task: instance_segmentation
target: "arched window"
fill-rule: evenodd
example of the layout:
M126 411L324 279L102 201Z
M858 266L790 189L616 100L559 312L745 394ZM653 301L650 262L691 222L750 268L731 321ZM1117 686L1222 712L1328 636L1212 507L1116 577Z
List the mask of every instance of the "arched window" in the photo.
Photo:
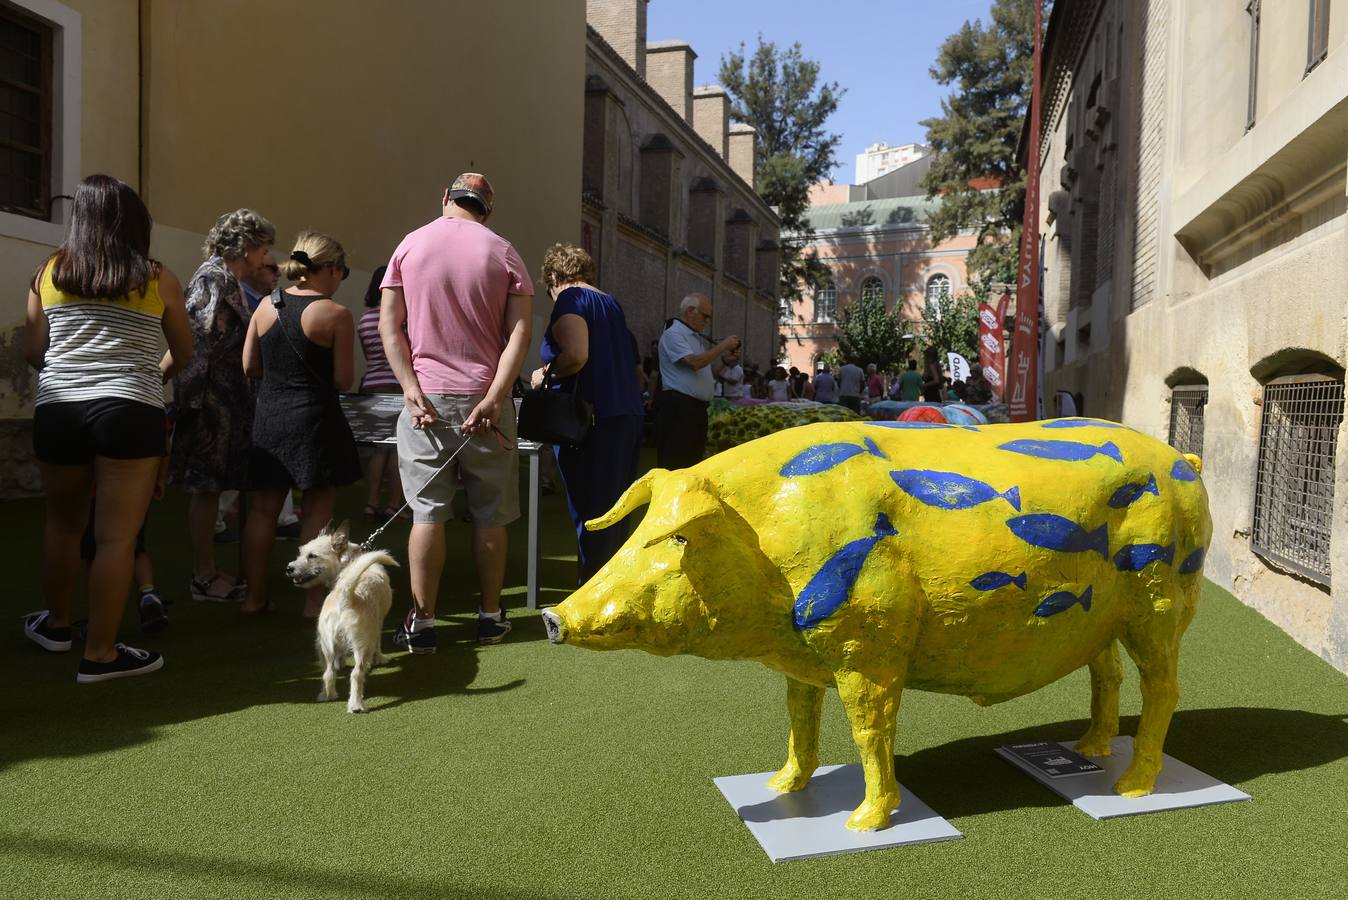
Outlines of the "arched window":
M884 286L882 280L876 276L871 276L862 281L860 292L860 299L863 301L874 299L883 303L885 298Z
M835 320L837 303L836 298L836 286L833 280L829 279L824 286L816 290L814 304L814 322L831 322Z
M929 305L936 306L939 300L950 295L951 283L948 275L941 273L933 274L927 281L925 292L926 300Z

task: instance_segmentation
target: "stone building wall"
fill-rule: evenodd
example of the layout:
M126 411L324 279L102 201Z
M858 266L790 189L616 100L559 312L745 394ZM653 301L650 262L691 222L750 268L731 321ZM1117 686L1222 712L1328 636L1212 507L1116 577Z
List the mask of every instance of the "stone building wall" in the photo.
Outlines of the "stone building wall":
M1348 6L1331 4L1328 52L1321 61L1307 58L1308 4L1263 2L1252 71L1252 20L1242 4L1096 1L1055 4L1046 41L1042 157L1035 161L1042 180L1040 219L1045 242L1046 398L1058 390L1081 391L1087 414L1109 417L1167 441L1181 385L1207 390L1199 432L1214 529L1204 573L1341 670L1348 671L1348 444L1341 402L1317 405L1326 424L1289 431L1285 450L1303 461L1306 490L1322 491L1303 499L1327 509L1324 520L1296 516L1291 542L1328 542L1327 574L1298 570L1258 546L1255 531L1257 473L1274 451L1263 426L1273 386L1290 383L1342 385L1348 352L1348 185ZM1081 247L1095 229L1094 267Z
M585 43L581 4L502 0L487 4L462 0L409 0L397 16L374 4L346 4L340 16L314 16L309 4L232 0L225 16L216 4L173 0L8 0L0 6L41 21L60 51L53 62L53 216L47 221L0 210L0 364L0 497L30 492L37 486L31 465L32 376L20 350L26 296L19 287L62 240L68 200L80 178L93 172L114 175L141 191L155 220L151 252L185 281L200 263L203 236L220 214L246 205L257 209L277 224L278 246L287 250L299 229L312 226L342 240L353 272L336 297L359 312L371 270L386 262L401 236L438 216L443 189L462 170L477 169L489 175L498 195L491 226L512 241L534 273L548 244L575 234L579 207L584 99L576 88L584 77ZM256 60L286 59L286 103L270 102L266 79L249 83L235 50L246 46ZM315 152L312 142L265 139L293 132L296 102L325 124L323 151ZM548 77L482 78L480 73L497 69L506 49ZM347 65L358 54L360 47L398 46L398 66ZM443 36L469 20L487 39L462 42L446 53ZM549 309L535 304L535 333L541 333ZM475 117L451 114L466 108L510 113ZM521 140L520 122L547 141Z

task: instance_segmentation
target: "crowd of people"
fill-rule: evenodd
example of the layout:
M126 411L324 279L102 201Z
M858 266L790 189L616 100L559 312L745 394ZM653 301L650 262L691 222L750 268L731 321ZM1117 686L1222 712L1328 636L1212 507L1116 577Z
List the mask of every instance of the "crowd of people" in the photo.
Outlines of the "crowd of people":
M935 348L928 348L924 355L924 367L919 372L917 359L907 360L905 369L897 373L881 371L876 363L861 364L861 359L850 358L837 366L821 360L813 377L795 367L776 366L770 369L742 366L736 352L725 353L714 373L717 382L714 396L736 401L746 398L775 402L804 400L842 405L859 412L864 404L882 400L943 402L990 403L993 397L992 387L978 365L971 366L968 380L956 380L940 366Z
M29 285L25 354L38 373L33 443L47 497L42 570L46 608L24 618L24 634L48 652L69 652L80 556L87 561L89 616L76 680L86 683L156 671L161 655L116 641L130 581L139 588L141 628L152 633L168 623L143 533L150 503L171 482L187 494L192 598L237 603L244 617L268 613L267 566L279 523L294 522L292 492L299 491L298 538L307 542L332 518L338 489L366 478L366 517L391 520L406 510L411 522L406 554L413 602L393 639L414 654L436 651L435 610L446 556L445 531L459 487L466 495L479 597L477 637L484 645L501 641L512 628L499 601L506 573L507 526L520 516L514 394L532 342L534 283L512 244L486 226L496 198L485 176L464 172L442 193L439 217L407 235L369 283L359 321L333 296L350 274L345 248L331 235L305 229L278 265L273 224L250 208L223 214L206 235L204 260L185 284L150 255L151 215L133 188L109 176L89 176L77 187L68 237L35 271ZM532 385L578 392L594 407L594 426L581 446L553 448L576 532L580 581L595 574L627 538L624 525L589 533L583 523L607 511L636 477L645 416L654 414L659 465L674 469L696 464L705 454L708 406L714 397L834 402L859 410L864 401L945 390L934 349L925 371L891 376L849 359L837 372L761 371L742 365L738 335L710 340L713 307L706 294L690 293L644 360L618 301L595 286L594 263L584 249L557 243L542 260L542 281L553 303ZM338 397L353 388L357 343L366 359L361 392L403 394L395 446L378 446L363 465ZM246 497L238 575L216 564L216 534L223 508L241 491ZM304 615L316 618L324 598L319 588L305 595ZM166 407L163 386L172 383L174 401Z

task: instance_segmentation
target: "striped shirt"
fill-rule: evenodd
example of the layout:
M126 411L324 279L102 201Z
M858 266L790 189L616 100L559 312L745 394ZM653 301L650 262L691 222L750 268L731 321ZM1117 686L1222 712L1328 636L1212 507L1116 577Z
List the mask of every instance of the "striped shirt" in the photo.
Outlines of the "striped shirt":
M163 385L160 368L163 303L159 293L158 276L151 279L142 291L116 298L87 298L65 293L53 284L51 264L46 267L39 285L41 305L48 322L49 342L40 374L35 404L114 398L123 398L163 408Z
M360 319L357 329L366 360L366 370L361 382L361 390L366 393L374 389L399 388L399 382L390 367L384 352L379 331L380 309L376 307L365 310Z

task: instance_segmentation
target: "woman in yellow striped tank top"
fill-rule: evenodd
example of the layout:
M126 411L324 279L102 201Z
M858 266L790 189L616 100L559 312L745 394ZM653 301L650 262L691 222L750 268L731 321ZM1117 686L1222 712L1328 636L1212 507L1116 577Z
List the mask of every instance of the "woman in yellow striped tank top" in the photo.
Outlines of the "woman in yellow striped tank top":
M48 608L25 617L25 635L48 651L61 652L71 649L70 617L80 558L80 541L88 522L91 500L95 500L95 554L88 573L89 627L76 681L89 683L153 671L163 665L159 654L115 642L132 573L136 536L146 514L165 447L163 383L191 357L192 343L181 285L174 274L149 257L151 218L141 199L129 185L103 174L86 177L76 190L69 233L63 244L36 272L29 288L25 356L39 374L33 424L35 455L40 465L47 500L42 578ZM167 342L169 353L160 360L160 336Z

